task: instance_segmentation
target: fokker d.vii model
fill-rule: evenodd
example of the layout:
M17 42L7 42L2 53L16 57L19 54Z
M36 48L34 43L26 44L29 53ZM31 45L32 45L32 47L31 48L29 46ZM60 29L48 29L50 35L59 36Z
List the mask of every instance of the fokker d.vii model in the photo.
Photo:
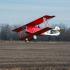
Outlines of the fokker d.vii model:
M42 28L38 25L43 24L50 19L54 18L56 16L52 16L46 15L42 17L37 19L36 20L29 23L20 27L13 30L14 31L18 33L20 39L22 40L29 41L33 39L37 39L37 36L40 35L45 35L56 36L60 35L60 28L57 26L54 28L47 26L43 28Z

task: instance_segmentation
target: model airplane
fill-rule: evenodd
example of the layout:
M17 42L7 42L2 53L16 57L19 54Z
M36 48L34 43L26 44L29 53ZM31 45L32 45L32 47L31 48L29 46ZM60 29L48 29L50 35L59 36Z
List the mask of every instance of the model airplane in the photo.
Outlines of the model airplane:
M13 31L17 32L21 40L29 41L33 39L37 39L37 36L40 35L45 35L56 36L60 35L60 28L57 26L54 28L47 26L43 28L42 28L38 25L43 24L50 19L54 18L56 16L52 16L46 15L42 17L37 19L37 20L31 22L27 24L13 30Z

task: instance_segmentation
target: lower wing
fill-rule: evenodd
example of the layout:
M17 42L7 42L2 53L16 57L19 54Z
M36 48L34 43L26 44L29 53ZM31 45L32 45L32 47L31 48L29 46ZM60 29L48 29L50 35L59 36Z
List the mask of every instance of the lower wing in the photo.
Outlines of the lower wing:
M39 35L47 31L53 29L49 27L47 27L45 28L40 30L34 33L29 33L28 36L27 35L24 39L23 37L22 40L26 40L28 37L29 42L33 37L35 35Z

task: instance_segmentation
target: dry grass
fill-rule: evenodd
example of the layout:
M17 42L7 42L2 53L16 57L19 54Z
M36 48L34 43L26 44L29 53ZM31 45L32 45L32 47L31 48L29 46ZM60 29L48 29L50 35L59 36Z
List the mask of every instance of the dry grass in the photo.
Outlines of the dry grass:
M26 43L22 41L0 41L0 70L70 70L70 42L32 42Z

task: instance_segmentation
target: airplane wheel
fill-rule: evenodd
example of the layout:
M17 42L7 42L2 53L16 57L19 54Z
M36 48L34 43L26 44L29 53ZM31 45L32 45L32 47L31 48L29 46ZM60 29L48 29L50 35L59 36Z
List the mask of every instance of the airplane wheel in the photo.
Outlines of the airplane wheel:
M34 34L33 39L37 39L37 36L35 35Z
M28 38L26 38L25 41L28 42L29 42Z

